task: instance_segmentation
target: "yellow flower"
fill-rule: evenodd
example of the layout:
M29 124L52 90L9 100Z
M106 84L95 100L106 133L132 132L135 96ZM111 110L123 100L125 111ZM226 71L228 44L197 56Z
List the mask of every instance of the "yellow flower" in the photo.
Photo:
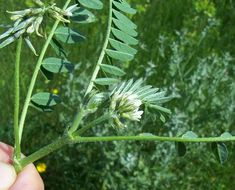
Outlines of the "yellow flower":
M57 88L53 89L52 88L52 93L57 95L59 93L59 89L55 89Z
M41 173L42 173L46 172L47 166L45 163L38 163L36 167L38 172Z

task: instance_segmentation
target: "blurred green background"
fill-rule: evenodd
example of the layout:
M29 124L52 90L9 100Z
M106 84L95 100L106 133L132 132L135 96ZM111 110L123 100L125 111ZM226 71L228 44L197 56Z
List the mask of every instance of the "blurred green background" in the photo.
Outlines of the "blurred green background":
M126 79L133 78L144 78L148 84L167 90L169 95L175 95L175 99L164 105L173 111L164 124L157 118L144 117L142 122L131 125L119 134L136 134L148 132L158 135L178 136L191 129L200 136L218 136L226 130L235 135L235 37L235 0L130 0L131 4L139 11L132 19L138 26L139 38L140 42L135 60L125 65ZM72 190L109 190L193 189L232 190L235 186L235 151L233 143L228 143L229 153L229 160L223 165L219 164L211 152L209 144L196 143L188 145L188 152L185 157L181 158L177 156L174 143L141 142L115 142L113 143L101 143L72 145L44 158L35 164L45 163L47 167L46 171L41 174L45 182L46 189L51 190L63 189ZM85 43L73 46L66 46L70 59L76 63L76 70L73 74L57 75L53 81L48 82L40 75L35 91L40 91L44 90L58 92L63 99L63 103L56 108L55 112L47 114L41 113L31 108L27 118L23 142L23 151L26 155L51 142L55 138L63 133L64 129L69 125L77 109L91 72L99 54L104 36L107 17L107 5L104 10L96 12L97 22L87 25L76 25L72 26L88 36ZM13 140L13 84L15 44L0 50L0 96L0 140L12 144ZM23 102L34 66L37 59L25 45L21 66L21 101ZM8 24L9 20L6 10L16 10L24 8L32 3L28 0L6 1L0 0L0 12L1 24ZM118 134L108 126L99 126L91 131L88 135L99 135ZM42 47L43 41L36 38L32 41L38 51ZM46 55L56 55L50 49ZM62 5L64 0L57 0L57 4Z

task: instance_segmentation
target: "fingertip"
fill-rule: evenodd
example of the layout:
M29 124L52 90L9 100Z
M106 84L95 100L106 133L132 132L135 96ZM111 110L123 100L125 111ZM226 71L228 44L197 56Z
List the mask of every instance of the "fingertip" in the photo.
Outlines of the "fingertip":
M2 162L0 162L0 190L8 190L11 185L12 187L12 185L15 181L17 176L15 170L13 166Z
M21 189L28 190L44 190L44 185L42 179L38 173L36 169L33 164L29 164L31 165L26 166L22 172L20 173L19 174L15 183L10 189L11 190L23 190Z
M9 190L40 190L44 190L44 184L41 177L40 176L35 167L33 164L29 164L29 165L25 167L23 171L18 175L16 180ZM12 164L12 160L13 148L10 146L4 143L0 142L0 163L7 165L12 168L13 172L14 171L16 170L10 165L8 164ZM2 178L1 174L5 174L3 176L6 177L6 171L5 173L2 167L2 170L0 165L0 185L5 181L3 177ZM0 187L0 190L7 190L9 189L1 189Z

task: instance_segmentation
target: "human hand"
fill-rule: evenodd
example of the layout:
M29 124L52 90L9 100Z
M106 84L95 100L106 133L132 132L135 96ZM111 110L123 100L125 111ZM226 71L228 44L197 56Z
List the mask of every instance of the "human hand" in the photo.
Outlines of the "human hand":
M33 164L29 164L31 165L26 166L23 171L19 173L16 180L9 190L40 190L44 190L44 185L42 180L36 169ZM5 185L6 181L11 179L12 177L14 180L14 175L15 175L10 164L12 164L12 160L11 160L13 152L13 148L10 146L0 142L0 190L8 190L3 188Z

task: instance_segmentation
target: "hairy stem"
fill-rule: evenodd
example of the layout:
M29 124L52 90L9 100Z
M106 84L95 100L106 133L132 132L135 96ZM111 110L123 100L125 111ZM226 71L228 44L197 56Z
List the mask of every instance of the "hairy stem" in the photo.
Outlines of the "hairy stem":
M235 136L230 137L226 138L222 137L209 137L195 138L191 138L173 137L153 136L155 135L151 136L116 136L98 137L76 137L75 136L74 141L81 142L99 142L118 141L156 141L175 142L182 142L186 143L193 142L208 142L206 143L215 142L222 142L235 141Z
M20 64L22 45L22 38L21 36L17 42L17 45L15 63L15 94L14 111L14 131L15 145L14 158L18 160L21 158L21 151L19 135L19 114L20 96L20 83L19 85L20 77Z
M78 128L84 116L85 112L84 108L83 107L82 105L81 108L75 118L73 122L72 126L69 130L68 132L69 136L73 135L73 134Z
M109 119L110 119L110 114L104 114L104 115L96 119L80 129L75 132L74 136L79 136L83 134L88 130L94 126L95 126Z
M113 0L109 0L109 16L108 23L105 40L99 58L97 62L94 70L88 85L87 89L85 93L85 96L90 93L94 85L94 80L96 79L100 69L100 65L102 64L105 54L105 50L107 49L109 37L111 32L112 16L112 4ZM84 110L83 105L81 109L79 112L76 116L73 123L72 127L69 129L68 133L70 136L78 129L79 125L81 122L84 116Z
M109 39L111 33L112 17L112 4L113 0L109 0L109 17L107 29L106 34L105 40L100 54L99 58L97 62L91 78L86 91L85 96L90 92L91 92L92 89L94 85L94 80L96 79L100 69L100 65L102 64L105 54L105 50L106 50L108 45Z
M214 142L230 142L235 141L235 136L224 138L226 137L212 137L192 138L173 137L153 136L155 135L151 136L116 136L96 137L81 137L79 136L72 139L68 137L63 137L54 142L53 143L46 146L34 153L29 156L22 159L19 164L23 168L29 164L40 159L41 158L57 150L67 144L73 143L92 142L102 142L123 141L148 141L169 142L182 142L187 143L194 142L192 143L201 142L209 143Z
M67 137L63 137L58 139L52 143L42 148L29 156L22 159L19 163L22 169L23 168L29 164L34 162L47 155L61 148L65 145L70 144L68 143L73 142Z
M31 81L29 86L28 91L23 108L21 117L19 125L19 138L21 143L22 132L23 134L23 129L26 117L32 94L36 81L38 74L40 70L41 65L48 47L53 36L54 36L55 30L56 30L58 25L60 21L58 19L54 24L48 37L42 49L36 65ZM65 10L69 4L71 0L67 0L63 8L63 10Z

